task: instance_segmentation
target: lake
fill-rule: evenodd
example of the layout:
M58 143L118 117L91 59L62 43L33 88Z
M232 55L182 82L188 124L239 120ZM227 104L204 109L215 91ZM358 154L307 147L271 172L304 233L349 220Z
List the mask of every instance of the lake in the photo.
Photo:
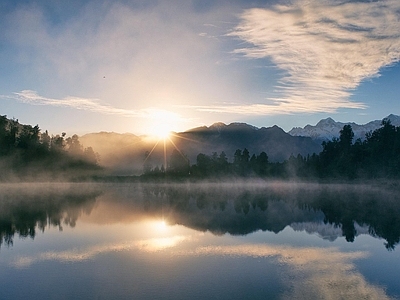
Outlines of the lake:
M316 184L272 182L246 182L179 184L99 183L46 183L0 184L0 299L400 299L400 258L398 246L400 238L400 194L397 185Z

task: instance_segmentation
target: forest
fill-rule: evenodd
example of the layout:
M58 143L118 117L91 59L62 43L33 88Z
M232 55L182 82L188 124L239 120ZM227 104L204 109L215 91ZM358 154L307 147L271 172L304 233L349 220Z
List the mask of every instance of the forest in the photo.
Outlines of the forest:
M168 160L167 167L161 166L153 167L145 163L142 178L147 179L164 177L177 178L197 178L252 177L290 179L296 178L305 179L347 179L367 178L371 179L380 178L398 178L400 174L400 127L394 127L388 119L383 119L380 128L366 134L365 139L358 139L354 141L354 134L350 125L345 125L340 132L340 136L329 141L322 142L323 150L318 154L307 155L305 158L301 155L292 155L286 160L282 162L270 162L267 153L263 151L257 155L250 153L248 149L237 149L233 156L233 161L229 162L225 152L218 153L214 152L210 155L199 153L195 164L191 165L188 159L179 150L174 150Z
M139 179L146 181L165 179L220 179L234 177L243 178L314 179L360 179L391 178L396 179L400 177L400 127L394 127L388 119L383 119L380 127L374 131L368 132L363 140L359 139L354 141L354 134L350 125L345 125L340 132L340 136L329 141L322 142L322 151L318 154L304 156L300 155L291 155L288 159L281 162L270 162L267 152L263 151L258 154L252 154L247 148L235 150L231 162L225 152L207 154L199 153L195 164L191 164L184 153L176 149L170 155L165 166L153 166L146 160L143 165L143 172ZM47 131L41 132L39 126L23 125L14 119L9 119L5 116L0 116L0 180L5 181L15 179L36 180L49 178L54 179L60 179L64 176L68 179L84 179L101 177L103 167L99 167L99 155L90 147L84 148L75 134L68 138L65 133L50 136Z
M62 176L81 176L101 169L98 165L98 156L91 147L85 148L80 144L78 136L66 137L66 132L59 135L51 135L46 131L42 133L38 125L34 126L20 124L16 119L9 119L5 116L0 116L0 166L2 171L0 174L0 180L4 181L18 179L24 179L37 180L43 178L49 178L56 179Z

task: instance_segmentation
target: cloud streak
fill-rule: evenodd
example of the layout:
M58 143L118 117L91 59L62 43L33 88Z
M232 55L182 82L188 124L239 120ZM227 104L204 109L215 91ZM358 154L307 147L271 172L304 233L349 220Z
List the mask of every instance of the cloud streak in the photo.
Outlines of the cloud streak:
M285 73L278 86L281 96L270 99L274 105L257 105L252 107L268 113L307 112L334 112L340 108L350 108L359 109L366 108L366 104L349 101L352 90L358 87L363 80L378 76L380 69L398 62L400 58L400 20L399 16L400 2L395 0L367 2L357 2L326 0L298 0L289 5L276 5L266 9L246 9L240 17L240 23L229 35L246 42L246 46L233 52L255 59L269 58L280 69ZM240 107L225 107L226 112L238 111ZM214 107L215 111L222 111L222 107Z
M110 105L101 104L99 99L95 99L75 97L68 97L61 99L49 98L41 96L35 91L29 90L22 90L24 91L16 92L10 96L0 96L1 98L14 100L31 105L39 105L60 107L88 111L95 113L98 113L106 115L117 115L127 117L146 118L168 120L176 120L185 121L179 114L164 110L153 108L149 108L137 110L133 110L117 108Z
M365 109L367 107L362 103L356 103L345 100L341 101L337 100L334 104L325 100L327 96L320 95L326 97L322 100L317 100L309 101L305 100L303 96L299 97L298 101L293 101L294 99L290 100L283 97L281 98L275 98L270 101L273 104L261 104L263 103L250 104L204 105L192 106L188 107L199 111L212 113L233 114L251 116L257 116L283 114L328 112L333 112L340 107Z
M36 91L28 90L24 90L19 92L15 92L13 96L8 97L23 103L34 105L43 105L70 108L89 111L104 114L127 116L144 116L146 112L142 111L129 110L116 108L109 105L102 105L98 99L92 99L76 97L68 97L61 99L57 99L44 97L39 95Z

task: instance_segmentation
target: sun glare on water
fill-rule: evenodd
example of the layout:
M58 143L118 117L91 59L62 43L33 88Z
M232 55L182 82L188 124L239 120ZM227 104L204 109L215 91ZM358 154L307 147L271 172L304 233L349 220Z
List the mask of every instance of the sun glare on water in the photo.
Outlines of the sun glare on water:
M160 221L158 224L158 228L161 230L165 230L167 227L167 225L165 221L163 220L164 221Z
M153 227L155 231L155 232L160 233L165 233L167 231L168 227L167 223L163 220L159 220L161 221L157 221L153 222Z

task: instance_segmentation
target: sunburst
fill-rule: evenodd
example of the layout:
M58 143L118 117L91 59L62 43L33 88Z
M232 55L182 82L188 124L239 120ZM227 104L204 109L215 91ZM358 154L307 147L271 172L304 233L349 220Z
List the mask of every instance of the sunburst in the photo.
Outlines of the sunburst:
M179 134L177 134L172 130L175 128L182 122L182 118L177 114L172 112L154 109L149 111L149 121L152 122L147 131L149 139L154 141L154 144L151 150L147 155L144 162L145 163L156 150L159 145L163 147L163 156L164 170L167 171L167 147L171 147L177 151L187 162L188 159L177 146L176 139L188 140L192 142L197 142L187 138Z
M173 140L173 138L183 139L184 140L188 140L192 142L196 142L195 140L189 139L181 136L171 131L163 131L165 132L160 131L160 134L154 135L153 138L155 138L155 143L145 159L145 163L153 153L159 144L162 143L163 147L163 160L165 171L167 168L167 145L172 145L172 146L184 159L188 161L187 157L181 151Z

